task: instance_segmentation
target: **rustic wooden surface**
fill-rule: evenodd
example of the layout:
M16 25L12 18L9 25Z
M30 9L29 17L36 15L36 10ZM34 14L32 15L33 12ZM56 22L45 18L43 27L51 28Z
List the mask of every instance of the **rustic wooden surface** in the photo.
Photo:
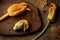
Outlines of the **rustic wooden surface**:
M48 0L48 4L50 4L51 2L55 2L57 4L58 8L59 9L58 12L57 12L58 16L56 17L56 22L52 24L50 24L50 26L49 26L48 30L46 32L44 35L36 40L60 40L60 37L56 38L55 37L52 37L52 35L51 35L51 28L54 27L55 25L58 25L57 27L59 26L60 27L60 12L59 11L60 11L60 0ZM18 37L16 36L16 37L7 37L7 36L0 36L0 40L32 40L33 38L39 34L40 31L36 33L30 35L27 35L27 36L21 36L20 37L19 36ZM46 24L46 21L45 20L46 20L46 16L47 16L46 14L47 14L48 6L46 6L46 9L45 8L46 12L45 13L41 12L41 15L43 20L42 20L44 24ZM32 4L35 4L35 2L36 0L25 0L32 3ZM40 7L41 5L38 6L39 9L41 10ZM42 0L40 0L41 2ZM39 3L40 4L40 2ZM10 0L9 0L10 1ZM12 1L12 0L11 1ZM45 17L45 18L44 17Z
M8 17L8 18L6 18L6 19L0 22L0 35L26 35L26 34L30 34L30 33L34 32L40 29L41 26L41 20L40 20L40 16L39 15L38 9L35 6L30 3L26 2L28 3L28 8L30 8L31 9L31 11L25 11L25 12L23 12L22 14L12 18L12 17ZM29 29L26 32L20 31L20 32L17 32L13 30L13 27L14 27L15 23L18 22L20 20L24 19L24 20L28 20L29 24L30 24ZM7 12L7 9L9 6L15 3L20 3L20 2L17 2L20 1L20 0L17 1L15 0L15 2L14 1L8 1L6 0L6 2L5 1L1 3L0 3L1 6L0 6L1 13L0 16L2 16L3 14L6 14L4 12ZM5 4L2 4L5 3ZM7 4L7 3L9 3ZM8 4L10 4L8 5ZM3 11L5 11L3 12Z

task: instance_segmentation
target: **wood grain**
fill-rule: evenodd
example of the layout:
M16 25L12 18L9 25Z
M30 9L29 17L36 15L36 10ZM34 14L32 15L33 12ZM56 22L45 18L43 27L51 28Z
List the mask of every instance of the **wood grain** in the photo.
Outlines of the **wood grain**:
M24 35L24 34L26 35L26 34L30 34L30 33L34 32L40 29L41 26L41 20L40 20L40 16L39 15L38 9L33 5L31 3L28 3L28 7L31 8L31 11L30 12L28 11L23 12L22 14L15 17L9 17L4 20L0 22L0 33L1 35ZM30 25L30 28L28 29L28 32L24 32L22 31L21 32L19 31L19 32L14 31L13 28L15 24L17 21L24 19L28 20L29 23ZM9 2L9 1L6 1L6 2L4 1L5 4L3 4L3 2L2 2L0 7L1 8L1 15L0 16L2 16L4 13L7 12L7 9L9 6L13 4L20 3L19 2L15 0L15 2L13 0ZM9 5L9 4L11 4ZM3 11L5 11L3 12ZM20 1L20 0L19 0ZM10 2L11 2L11 3ZM7 4L8 3L8 4Z

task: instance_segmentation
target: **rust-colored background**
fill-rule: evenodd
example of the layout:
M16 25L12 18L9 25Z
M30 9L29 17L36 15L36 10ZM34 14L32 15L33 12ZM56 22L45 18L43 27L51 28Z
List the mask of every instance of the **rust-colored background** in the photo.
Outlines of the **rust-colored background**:
M36 40L60 40L60 37L58 37L56 38L56 37L52 37L52 35L51 35L51 28L56 26L56 27L60 27L60 12L59 11L60 11L60 0L49 0L47 1L48 2L48 6L51 2L55 2L57 4L58 7L57 16L56 16L56 21L54 23L50 24L49 28L47 29L46 33L44 35ZM33 34L28 35L27 36L25 35L25 36L15 36L15 37L10 37L9 36L7 37L7 36L0 36L0 40L32 40L35 36L37 36L39 33L41 29L35 33ZM40 13L41 14L41 18L42 18L43 26L46 24L46 17L47 17L47 14L48 12L47 11L49 7L47 6L44 7L44 10L47 10L43 12L42 13L41 6L43 6L41 5L41 1L43 2L44 0L40 0L38 1L39 3L38 3L38 6L35 6L38 7L41 13ZM23 1L27 1L33 4L33 5L36 5L36 0L23 0ZM1 0L0 2L3 3L7 1L12 1L12 0L6 0L4 1L4 0ZM15 3L15 0L14 0ZM17 0L19 2L18 0ZM2 6L0 5L0 6ZM21 1L22 1L22 0ZM57 25L57 26L56 25ZM59 34L60 35L60 34Z

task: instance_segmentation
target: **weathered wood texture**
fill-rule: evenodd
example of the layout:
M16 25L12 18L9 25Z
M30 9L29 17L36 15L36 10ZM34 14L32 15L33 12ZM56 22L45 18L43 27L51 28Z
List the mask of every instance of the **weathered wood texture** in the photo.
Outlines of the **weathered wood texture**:
M31 9L31 11L25 11L25 12L23 12L22 14L15 17L9 17L2 21L0 22L0 33L1 35L24 35L25 34L25 35L34 32L35 31L37 31L41 27L41 20L40 20L39 12L38 12L38 9L33 5L31 3L28 3L28 7ZM23 32L22 30L21 32L17 32L13 30L13 27L14 27L15 23L18 22L20 20L24 19L24 20L28 20L29 23L30 24L29 29L27 30L27 32ZM8 1L6 0L6 2L5 1L3 3L2 2L0 7L1 9L0 17L1 15L6 14L4 12L7 12L7 8L8 8L8 6L12 5L13 4L15 3L16 4L16 3L20 3L21 1L20 0L17 1L17 0L15 0L15 2L14 2L14 0L11 1ZM5 11L3 12L3 11ZM3 4L4 3L4 4Z
M51 2L55 2L57 4L58 7L58 10L57 9L56 22L55 23L50 24L49 28L47 29L46 33L44 35L36 40L60 40L60 37L56 38L51 35L51 28L56 26L55 25L59 25L57 27L60 27L60 0L48 0L47 2L48 2L49 5ZM32 39L39 34L40 30L36 33L25 36L7 37L6 36L0 36L0 40L32 40ZM41 4L40 1L42 1L43 2L43 0L39 0L39 2L37 7L39 8L41 13L40 14L41 14L42 22L43 22L43 26L46 24L46 18L48 13L49 13L47 12L49 7L47 6L44 7L44 10L46 10L46 11L42 12L41 7L42 5L38 5ZM25 0L25 1L27 1L35 5L36 5L36 3L38 0L36 1L36 0ZM2 0L0 2L4 4L4 2L7 2ZM8 1L12 1L12 0L8 0ZM22 1L22 0L19 0ZM15 2L15 0L14 1ZM19 1L17 0L19 2ZM24 0L23 0L24 1ZM11 2L12 3L12 2ZM4 8L5 9L5 8ZM1 9L0 9L1 10ZM4 10L3 10L4 11ZM1 12L1 11L0 11Z

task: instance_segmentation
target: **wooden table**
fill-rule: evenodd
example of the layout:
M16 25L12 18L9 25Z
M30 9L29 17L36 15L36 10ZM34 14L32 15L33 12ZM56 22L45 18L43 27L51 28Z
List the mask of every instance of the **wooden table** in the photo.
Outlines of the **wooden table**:
M31 34L26 36L15 36L15 37L13 37L11 36L11 37L8 37L8 36L0 36L0 40L31 40L35 37L40 33L40 30L33 34ZM51 28L54 27L55 24L56 24L60 26L60 20L58 16L58 20L56 21L56 23L50 24L49 28L47 30L44 34L44 35L36 40L60 40L60 38L55 38L55 37L52 37L52 35L51 35ZM60 0L55 0L55 1L54 0L48 0L48 5L49 3L54 2L57 4L57 5L60 8L60 5L59 4L60 4ZM46 17L46 13L41 12L42 13L41 15L42 15L43 23L45 24L46 23L46 21L44 21L44 17ZM25 0L26 1L30 2L35 5L36 4L36 0ZM39 0L39 3L37 7L41 10L41 3L40 3L41 1L44 1L44 0ZM0 1L1 3L3 0ZM48 8L46 10L48 10ZM10 1L10 0L7 0ZM12 1L12 0L11 1ZM23 0L24 1L24 0ZM39 4L40 4L40 5ZM60 13L60 12L59 13ZM59 14L60 15L60 14Z

